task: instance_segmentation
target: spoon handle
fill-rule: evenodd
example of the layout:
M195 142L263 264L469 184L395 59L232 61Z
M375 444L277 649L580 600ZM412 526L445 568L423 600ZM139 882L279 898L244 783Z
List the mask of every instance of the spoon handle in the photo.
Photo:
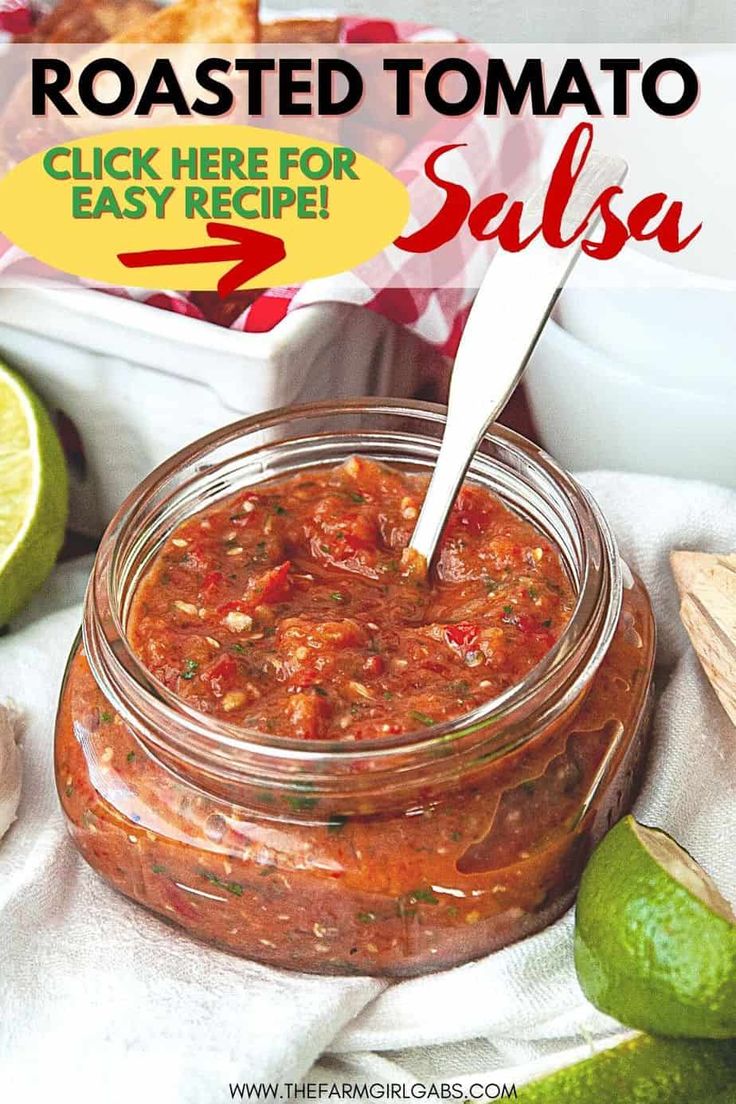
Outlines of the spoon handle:
M548 247L540 234L523 252L514 254L499 250L490 265L478 291L462 335L451 378L445 430L434 471L404 560L421 575L429 569L450 513L472 458L490 424L498 417L522 375L546 321L580 251L579 241L560 249ZM604 189L621 181L628 168L622 158L591 153L579 177L565 214L563 231L570 231L585 221L594 203ZM527 206L527 217L540 216L547 190L546 185L533 194ZM598 210L588 219L586 237L593 230L601 215Z

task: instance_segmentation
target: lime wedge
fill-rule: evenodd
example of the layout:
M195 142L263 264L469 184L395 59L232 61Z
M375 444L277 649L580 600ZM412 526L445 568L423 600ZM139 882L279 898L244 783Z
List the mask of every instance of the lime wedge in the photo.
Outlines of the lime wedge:
M594 852L582 878L576 911L575 938L575 963L580 983L588 999L603 1011L631 1027L661 1035L722 1039L736 1036L736 919L729 905L700 866L667 833L640 825L629 815L612 829Z
M61 446L48 414L37 397L16 374L0 363L0 627L6 624L22 607L51 570L63 540L67 512L68 490L67 470Z
M734 1104L736 1100L736 1043L729 1041L657 1039L641 1035L584 1061L526 1085L517 1087L517 1098L524 1104L702 1104Z

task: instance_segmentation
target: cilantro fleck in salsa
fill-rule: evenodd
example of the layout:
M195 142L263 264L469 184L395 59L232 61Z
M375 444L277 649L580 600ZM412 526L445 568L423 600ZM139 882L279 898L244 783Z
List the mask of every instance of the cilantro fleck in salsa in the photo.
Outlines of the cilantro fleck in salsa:
M549 526L497 496L487 472L472 473L452 512L433 579L417 582L401 564L427 483L417 470L402 419L402 455L390 464L335 438L334 462L278 464L279 477L231 484L203 466L196 448L146 486L104 538L85 607L84 638L72 653L61 697L56 738L56 780L73 837L84 857L113 886L204 941L260 961L311 972L411 975L466 962L541 929L570 905L587 854L598 838L631 804L643 760L654 638L650 606L644 588L622 568L602 519L571 481L526 443L503 433L494 445L494 463L529 480L529 503L547 487ZM249 422L214 440L244 452ZM202 484L195 509L185 475L197 469ZM546 533L572 533L564 552ZM188 495L189 504L172 523L171 505ZM429 417L397 406L396 417Z

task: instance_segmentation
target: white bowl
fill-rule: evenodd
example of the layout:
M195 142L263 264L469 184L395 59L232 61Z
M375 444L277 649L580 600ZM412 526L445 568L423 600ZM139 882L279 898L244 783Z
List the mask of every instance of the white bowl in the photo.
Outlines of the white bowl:
M662 382L662 375L625 364L583 344L550 319L524 377L531 410L544 447L566 468L574 470L607 469L636 471L703 480L736 486L736 374L719 384L695 374L689 384Z
M585 344L611 357L642 368L665 384L686 386L695 379L706 377L714 384L732 379L736 365L736 285L730 286L726 281L690 282L687 275L671 270L678 278L667 279L667 266L632 251L628 258L622 259L620 274L626 285L620 287L595 270L563 291L555 312L556 319L565 330ZM595 263L584 257L579 264L589 267Z
M661 118L643 106L640 97L633 97L630 116L616 119L608 113L594 121L595 149L620 153L630 165L619 210L626 212L642 196L661 191L684 203L683 227L690 231L702 220L702 230L689 246L678 254L665 254L655 242L628 242L617 259L601 262L583 256L558 304L557 319L571 334L612 357L649 368L664 383L682 384L704 376L723 382L733 375L736 344L736 223L731 212L733 180L736 176L736 116L723 108L731 100L736 57L732 47L695 53L684 47L676 52L691 63L700 77L701 95L696 107L682 119ZM579 119L578 113L568 112L548 130L543 160L548 172L565 138ZM598 91L604 104L610 99L610 88L608 92Z

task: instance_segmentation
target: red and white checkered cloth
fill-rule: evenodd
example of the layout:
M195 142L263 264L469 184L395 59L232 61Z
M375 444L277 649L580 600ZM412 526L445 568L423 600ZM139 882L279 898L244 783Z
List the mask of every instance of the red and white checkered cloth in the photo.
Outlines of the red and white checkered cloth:
M300 286L266 289L235 318L226 316L229 328L249 332L270 331L291 311L310 303L333 301L354 304L379 313L410 330L446 355L454 355L477 287L488 262L488 254L468 240L459 240L443 247L441 266L428 254L421 263L429 267L430 279L424 271L421 288L410 278L418 259L392 246L358 271L312 281ZM426 178L423 169L428 154L446 142L463 142L462 147L445 155L452 162L452 178L463 184L475 200L498 189L499 181L511 182L525 173L537 153L537 134L526 119L513 119L503 129L496 120L493 129L481 116L462 121L444 120L418 145L413 148L395 172L410 190L412 211L433 208L433 186ZM346 17L341 20L341 41L347 44L417 43L463 41L451 32L404 22ZM109 292L202 320L207 317L189 293L128 288L107 288ZM27 32L33 24L32 0L0 0L0 39ZM8 271L23 255L0 240L0 270ZM440 267L435 287L427 286L436 267Z

